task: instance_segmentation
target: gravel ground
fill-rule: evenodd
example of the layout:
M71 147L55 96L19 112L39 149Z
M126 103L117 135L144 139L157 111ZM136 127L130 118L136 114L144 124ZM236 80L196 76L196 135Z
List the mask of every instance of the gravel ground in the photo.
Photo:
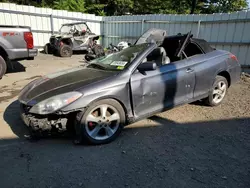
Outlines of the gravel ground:
M24 61L17 67L23 72L26 66L26 72L8 73L0 82L0 187L36 188L51 187L55 188L84 187L90 188L100 187L104 188L109 187L172 187L180 188L185 187L239 187L246 188L250 186L250 78L244 75L239 83L231 87L223 105L213 108L197 103L181 106L128 126L117 140L107 145L97 146L74 146L69 138L45 139L36 142L30 142L24 139L26 128L19 118L18 105L16 97L23 86L37 77L48 73L82 64L82 55L76 55L69 59L61 59L56 57L40 55L33 61Z

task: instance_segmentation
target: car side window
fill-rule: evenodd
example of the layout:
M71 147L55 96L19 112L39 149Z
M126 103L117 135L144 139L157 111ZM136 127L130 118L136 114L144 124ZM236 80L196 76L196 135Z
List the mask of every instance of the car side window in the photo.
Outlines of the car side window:
M193 43L189 43L184 50L184 54L185 53L187 57L191 57L201 54L203 54L202 50L195 44Z

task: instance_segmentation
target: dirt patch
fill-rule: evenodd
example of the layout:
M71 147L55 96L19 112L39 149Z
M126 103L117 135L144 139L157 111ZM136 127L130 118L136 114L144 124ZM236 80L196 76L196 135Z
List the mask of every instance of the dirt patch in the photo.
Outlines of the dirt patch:
M7 101L17 96L21 90L21 89L16 90L10 89L5 89L4 92L8 94L7 95L1 96L1 92L0 95L0 101L2 102Z
M246 73L242 73L241 78L244 82L249 83L250 83L250 74Z
M5 86L0 87L0 91L1 91L6 88L7 88L9 87L5 85Z
M0 87L0 103L3 102L5 102L11 99L12 99L17 96L25 85L21 82L27 83L27 81L33 80L37 78L39 78L42 76L34 76L24 79L16 81L11 85L9 86L5 85L5 86Z
M42 76L38 75L40 76L35 76L21 80L16 81L11 85L15 86L20 83L20 82L33 80L37 78L40 78Z

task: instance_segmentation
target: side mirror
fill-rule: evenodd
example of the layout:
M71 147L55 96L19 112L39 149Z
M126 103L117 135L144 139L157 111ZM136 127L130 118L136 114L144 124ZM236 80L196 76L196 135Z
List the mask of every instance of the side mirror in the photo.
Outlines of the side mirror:
M157 66L156 67L156 63L152 62L145 62L143 63L142 63L139 65L137 69L141 72L149 71L156 70Z

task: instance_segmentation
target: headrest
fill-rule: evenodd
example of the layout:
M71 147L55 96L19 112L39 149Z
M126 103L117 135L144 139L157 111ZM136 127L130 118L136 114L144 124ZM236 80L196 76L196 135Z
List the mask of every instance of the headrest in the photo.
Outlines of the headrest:
M155 49L148 55L148 58L151 58L159 56L166 55L165 49L163 47L159 47Z

